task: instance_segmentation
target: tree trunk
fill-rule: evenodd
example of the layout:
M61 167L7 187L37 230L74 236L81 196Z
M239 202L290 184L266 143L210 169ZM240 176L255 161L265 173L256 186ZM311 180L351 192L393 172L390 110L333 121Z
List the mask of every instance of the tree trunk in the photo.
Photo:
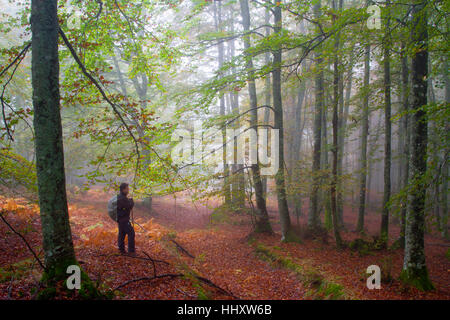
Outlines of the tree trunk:
M272 98L271 95L271 86L270 73L266 75L264 91L265 95L265 105L270 106ZM265 23L268 27L265 28L265 36L268 37L270 36L271 29L269 25L270 23L270 9L266 7L265 14ZM264 118L263 123L269 126L270 114L270 108L264 108ZM263 189L263 193L265 198L267 197L267 176L262 178ZM265 65L269 65L270 61L270 52L266 51L264 55L264 61ZM269 144L269 137L266 143Z
M294 136L292 150L292 159L293 159L291 167L291 179L294 178L294 174L299 172L298 167L299 161L301 157L301 149L303 137L303 131L305 123L305 118L302 119L302 109L306 109L306 96L306 87L304 81L300 82L300 86L298 94L297 107L295 110L295 117ZM293 201L294 213L297 218L297 223L301 215L302 197L300 192L292 195Z
M66 270L69 265L77 264L73 245L69 220L65 182L64 157L60 108L59 77L58 42L59 27L57 13L57 1L33 0L31 16L32 44L32 76L35 140L36 164L40 210L46 270L44 277L48 281L60 280L66 278Z
M389 223L389 204L391 188L391 180L390 176L391 166L391 89L390 66L390 12L390 0L386 0L386 6L387 10L386 31L384 42L384 84L385 104L384 108L385 116L385 129L384 160L384 182L383 203L381 224L380 235L381 241L386 247L388 243Z
M349 111L350 99L351 95L352 83L354 60L354 48L351 49L350 55L350 59L347 84L345 91L345 100L343 100L343 108L342 113L340 117L339 134L339 140L338 163L338 174L341 175L343 174L343 165L345 154L345 142L347 127L347 120ZM339 221L343 227L344 220L343 222L344 207L343 205L344 201L344 190L341 180L337 200L337 206ZM341 77L341 85L343 89L344 84L343 77ZM341 92L342 96L343 98L343 92Z
M441 194L441 200L442 212L443 212L441 220L442 226L442 236L447 239L449 238L448 231L448 185L449 167L447 159L445 159L445 154L449 155L448 154L448 150L444 150L444 155L442 161L444 161L442 172L443 172L442 177L443 180ZM445 103L450 104L450 79L448 75L448 60L445 56L444 67L444 71L443 78L444 76L445 94ZM449 126L447 122L447 130L449 130Z
M410 193L406 221L405 243L404 266L400 277L403 282L410 284L422 290L432 290L433 286L429 278L425 260L424 243L425 206L426 186L425 178L427 167L427 126L426 113L422 107L427 104L428 48L427 21L425 3L420 1L416 0L412 9L412 18L411 39L415 48L412 58L412 99L411 108L414 112L411 118L412 138L411 162L410 167L411 181L414 185Z
M359 181L360 183L359 196L359 206L357 228L357 232L364 232L364 219L366 207L366 196L367 182L366 182L368 170L367 169L368 165L367 160L367 143L369 131L369 101L370 69L370 44L365 45L364 70L363 100L362 108L361 127L360 173Z
M400 165L400 188L406 191L408 185L409 167L409 153L410 138L409 117L408 113L409 109L409 77L408 60L405 45L402 41L401 54L402 91L402 116L400 124L400 133L401 147L400 154L401 158ZM407 205L407 198L405 202L401 204L401 208L400 212L401 216L401 221L400 244L404 249Z
M284 135L282 99L281 88L281 73L282 53L282 49L279 47L273 51L273 69L272 73L273 77L273 97L274 119L274 128L279 130L279 167L275 177L277 193L278 207L280 218L282 233L282 241L291 241L295 239L294 235L291 228L291 224L288 207L285 187L284 160ZM282 22L281 1L275 0L273 10L274 18L274 32L279 34L281 32Z
M222 156L222 160L224 171L224 179L223 192L225 204L228 207L231 203L231 197L229 177L229 167L227 163L226 157L227 153L226 146L226 130L225 127L222 131L223 141ZM220 0L216 6L216 1L214 1L214 13L215 27L217 31L220 31L222 27L222 22L221 18L222 14L222 6ZM218 47L218 65L219 69L223 67L224 61L224 51L223 42L219 42ZM225 115L225 99L222 94L219 101L219 112L221 116Z
M316 64L318 68L315 78L315 104L314 117L313 132L314 138L312 172L312 186L310 202L310 208L308 216L308 228L315 229L320 227L319 210L318 205L319 187L320 179L319 175L321 159L322 121L324 93L324 76L322 68L323 59L319 48L317 47L315 55ZM314 14L317 19L320 15L320 1L314 5Z
M251 164L254 187L257 207L256 218L256 225L255 232L265 232L272 233L272 229L270 225L265 199L263 195L263 188L260 173L260 169L258 161L255 163ZM249 125L257 130L258 120L257 97L254 76L253 60L250 56L246 56L246 68L248 75L248 86L250 102L250 109L252 110L250 113L251 120ZM250 31L250 15L248 3L248 0L240 0L243 27L245 32ZM249 36L244 36L244 51L250 50L251 44ZM258 143L256 143L256 153L258 159Z
M342 240L339 231L339 225L337 209L337 194L338 174L337 170L338 160L338 128L339 88L340 75L339 68L339 45L340 39L339 34L337 34L334 47L335 51L333 77L333 111L332 120L333 140L332 155L333 153L332 172L332 176L330 188L331 198L331 206L333 226L334 233L336 244L338 248L342 247ZM333 0L333 6L336 10L336 0Z

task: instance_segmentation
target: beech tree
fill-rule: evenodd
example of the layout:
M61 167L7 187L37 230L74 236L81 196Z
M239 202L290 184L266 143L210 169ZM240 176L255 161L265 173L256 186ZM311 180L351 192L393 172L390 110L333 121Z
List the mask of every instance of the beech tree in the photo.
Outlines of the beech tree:
M425 178L427 167L427 117L425 107L427 103L428 48L427 16L426 9L426 2L419 1L415 1L412 10L411 37L412 43L415 49L412 58L411 72L412 74L412 95L411 108L413 112L411 119L412 140L411 161L410 167L411 183L415 186L411 189L408 201L408 207L406 219L405 238L405 251L403 269L402 273L400 277L403 282L411 284L420 289L425 290L432 290L433 286L429 278L425 260L424 243L426 182Z
M59 27L57 13L57 1L32 0L31 16L32 44L32 77L34 117L36 164L38 189L46 270L46 275L49 280L58 280L66 276L66 268L70 265L77 263L73 246L69 219L65 181L64 158L60 109L59 78L59 66L58 45Z

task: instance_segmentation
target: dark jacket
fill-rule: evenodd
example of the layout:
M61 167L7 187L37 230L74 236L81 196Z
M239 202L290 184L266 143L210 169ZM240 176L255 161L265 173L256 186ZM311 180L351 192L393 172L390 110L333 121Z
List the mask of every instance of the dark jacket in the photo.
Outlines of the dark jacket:
M118 196L117 201L117 218L118 222L125 221L129 221L131 209L134 207L134 202L132 198L127 198L125 194L120 193Z

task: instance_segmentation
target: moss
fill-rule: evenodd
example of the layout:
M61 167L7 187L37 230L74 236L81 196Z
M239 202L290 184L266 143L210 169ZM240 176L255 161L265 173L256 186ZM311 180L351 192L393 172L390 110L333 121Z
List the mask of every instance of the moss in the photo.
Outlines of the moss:
M428 272L426 268L416 269L418 268L407 268L409 269L404 269L401 273L399 278L404 284L413 286L422 291L429 291L435 289L429 277Z
M47 269L43 274L41 280L42 283L49 285L53 285L57 282L61 280L65 280L67 278L67 274L66 271L68 266L73 265L78 265L78 263L75 258L71 257L70 258L64 259L59 260L58 262L54 263L49 267Z
M166 236L170 239L176 239L177 235L177 232L175 231L170 231Z
M56 287L62 284L62 289L66 291L69 295L73 295L76 291L78 294L78 299L84 299L94 300L101 299L106 299L113 294L108 291L106 294L99 291L96 285L91 280L86 272L81 269L81 288L77 291L67 289L66 280L68 276L67 272L67 267L71 265L79 265L75 258L67 258L69 259L61 260L59 263L55 264L44 272L41 279L41 283L46 287L37 295L38 299L50 299L55 298L55 294L51 294L54 288L56 294Z
M329 300L336 300L341 298L344 296L343 287L341 285L330 282L323 282L319 288L316 295L316 299L320 299L321 298Z
M32 266L35 264L35 260L32 258L28 258L23 260L22 260L12 264L8 267L4 268L0 268L0 283L6 282L9 281L13 276L15 280L16 280L20 279L30 274L33 270L31 270ZM36 272L38 271L33 271Z
M267 221L268 222L263 222L257 223L253 232L258 233L273 233L273 231L271 227L269 222Z
M446 255L446 257L450 262L450 247L446 252L445 257Z
M371 253L372 243L369 242L363 239L359 239L359 238L350 242L349 245L348 245L351 250L356 251L358 252L360 256L364 256L369 254Z
M345 298L344 288L342 285L334 283L325 279L321 274L311 268L307 268L295 262L293 258L271 250L274 249L261 244L256 244L255 250L259 257L264 260L286 269L293 271L301 282L310 288L307 294L308 297L312 297L314 299L340 299Z
M386 248L385 245L384 241L379 238L375 238L371 241L365 240L366 239L357 238L349 243L348 246L351 250L356 251L362 256L373 254L373 251L377 251Z
M284 236L281 242L286 243L293 242L297 243L301 243L301 240L299 236L291 229L290 228Z
M204 289L202 286L198 285L197 286L197 299L200 300L211 300L212 298L212 297L211 293Z

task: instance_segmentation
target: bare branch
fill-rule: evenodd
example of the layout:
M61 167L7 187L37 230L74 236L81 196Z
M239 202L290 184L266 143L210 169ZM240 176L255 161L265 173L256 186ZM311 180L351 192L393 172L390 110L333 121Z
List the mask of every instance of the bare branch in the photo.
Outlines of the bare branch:
M0 213L0 217L3 221L10 229L10 230L21 238L34 257L42 268L42 269L46 270L45 266L31 247L27 241L22 234L15 230L9 223L5 218L4 215L5 211L3 209Z

